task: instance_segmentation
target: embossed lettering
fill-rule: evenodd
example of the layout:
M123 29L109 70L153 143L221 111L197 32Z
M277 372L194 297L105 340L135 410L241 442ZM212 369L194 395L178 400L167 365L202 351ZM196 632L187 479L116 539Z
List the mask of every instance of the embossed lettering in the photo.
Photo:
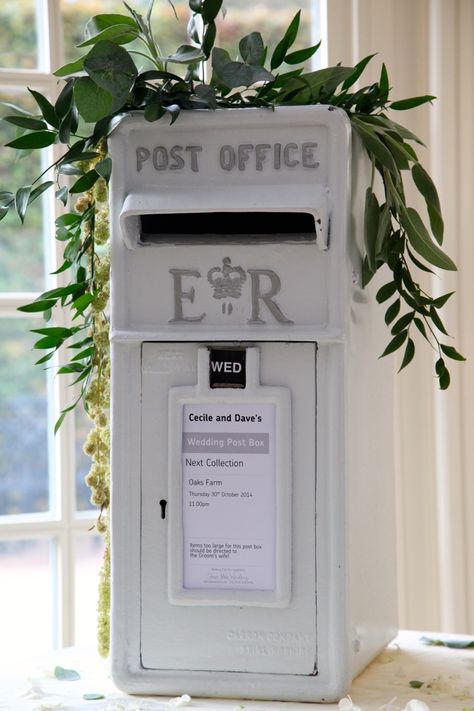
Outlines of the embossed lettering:
M195 145L186 146L186 151L190 153L191 161L191 170L194 172L199 172L198 158L198 154L202 151L202 146Z
M223 170L230 171L235 167L236 159L235 152L234 148L230 145L225 145L221 147L219 157L220 161L220 165Z
M174 308L174 318L169 320L169 323L181 323L198 322L203 320L206 314L202 313L198 316L184 316L183 309L183 300L185 299L194 304L195 290L193 285L188 291L184 291L182 281L184 277L190 277L201 278L200 271L193 269L170 269L169 271L173 278Z
M139 146L136 150L136 164L137 172L141 171L143 163L147 161L150 157L150 152L147 148Z
M250 151L254 148L253 144L240 144L238 147L238 169L241 171L245 170L246 164L249 158Z
M265 324L266 322L260 316L260 302L263 302L277 322L290 324L294 322L285 316L278 305L272 298L279 293L281 286L281 281L279 277L273 270L265 269L248 269L251 279L251 295L252 313L248 323L253 324ZM266 277L270 283L270 287L266 292L262 292L261 277Z
M152 159L155 170L160 171L166 170L168 166L168 152L164 146L156 146L153 151L153 155Z
M310 168L316 168L319 166L319 162L315 160L314 156L314 152L318 144L314 142L307 142L302 144L302 161L303 167Z
M175 162L170 165L170 170L174 171L175 170L180 170L185 167L185 162L183 158L180 154L183 150L183 146L175 145L170 150L170 156Z
M287 167L296 167L299 163L298 159L290 159L290 151L294 151L298 149L297 143L290 142L285 145L283 152L283 156L284 162Z
M258 144L255 146L256 162L256 171L263 171L263 164L266 160L268 151L272 150L270 144Z

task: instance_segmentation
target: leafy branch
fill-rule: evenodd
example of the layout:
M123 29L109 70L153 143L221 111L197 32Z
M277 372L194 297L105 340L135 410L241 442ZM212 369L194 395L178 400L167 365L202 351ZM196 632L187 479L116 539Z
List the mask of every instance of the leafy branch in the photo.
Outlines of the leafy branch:
M139 110L147 121L156 121L167 115L173 124L181 110L323 104L345 110L372 163L372 179L366 193L365 212L363 286L385 265L391 277L377 293L378 302L389 303L384 316L392 337L382 356L404 347L401 369L409 365L415 354L415 332L438 352L435 370L441 389L448 387L450 378L445 359L464 360L454 347L442 341L448 334L439 313L453 293L434 298L424 291L414 276L414 268L432 274L432 267L454 271L455 265L441 249L444 228L439 199L433 182L419 161L414 146L423 144L415 135L391 119L386 111L404 111L434 100L430 95L391 102L388 74L384 64L378 82L353 90L374 55L362 59L355 67L335 66L308 72L302 65L316 53L320 44L293 51L299 32L300 12L296 14L270 56L260 32L252 32L239 41L239 59L232 59L227 51L215 46L217 17L222 10L222 0L189 0L191 16L188 26L189 42L170 54L163 53L151 27L153 1L144 17L125 2L126 14L99 14L88 21L83 42L78 46L87 53L54 72L65 83L54 105L38 91L29 90L37 105L37 113L29 113L11 104L3 120L17 127L17 137L6 145L22 154L57 144L65 146L62 155L53 165L55 180L43 180L43 173L32 184L0 192L0 219L14 209L23 223L29 205L54 185L57 199L66 206L71 197L84 194L89 206L84 210L71 209L56 221L56 238L64 243L64 262L58 271L72 274L68 285L44 292L36 301L21 308L25 312L42 312L48 321L56 307L69 309L74 326L60 329L54 326L37 329L36 348L47 352L37 363L46 363L59 348L66 347L76 352L58 372L75 376L75 384L82 384L79 399L83 399L95 367L96 348L91 330L94 305L100 302L104 284L99 288L94 277L95 213L94 189L104 189L110 178L111 162L106 149L106 138L126 114ZM429 222L428 228L416 210L406 204L403 175L409 175L425 201ZM212 74L208 82L198 78L202 61L210 59ZM374 183L379 174L384 200L379 204ZM171 64L177 67L176 73L168 70Z

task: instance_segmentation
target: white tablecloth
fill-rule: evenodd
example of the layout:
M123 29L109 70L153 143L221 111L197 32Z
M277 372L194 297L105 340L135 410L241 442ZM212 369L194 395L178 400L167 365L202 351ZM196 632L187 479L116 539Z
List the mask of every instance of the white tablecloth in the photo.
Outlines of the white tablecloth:
M432 711L474 711L474 649L454 649L438 646L427 646L419 641L423 633L403 632L354 682L350 694L353 704L362 711L400 711L413 699L421 701ZM17 661L11 663L11 668L0 668L0 709L11 711L30 711L56 708L71 711L87 709L91 711L173 711L168 698L156 697L133 697L124 695L117 690L110 678L107 661L101 659L91 650L69 648L47 655L42 659L31 662ZM221 700L193 699L184 707L204 711L268 711L272 709L284 711L337 711L338 705ZM55 666L77 670L81 678L75 681L58 681L53 674ZM104 695L102 699L84 700L84 694ZM414 688L409 682L423 682L422 688ZM349 709L351 704L347 701L339 707ZM442 634L425 635L434 638L443 638Z

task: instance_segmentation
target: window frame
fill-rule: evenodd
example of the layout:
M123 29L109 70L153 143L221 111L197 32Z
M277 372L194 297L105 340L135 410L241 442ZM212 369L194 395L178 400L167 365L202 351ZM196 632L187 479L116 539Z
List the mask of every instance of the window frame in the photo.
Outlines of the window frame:
M49 374L47 387L49 452L49 511L40 513L26 513L0 516L0 542L12 540L50 540L50 573L52 617L51 643L54 648L73 645L75 641L76 602L75 598L76 570L75 546L79 535L89 532L97 516L96 510L77 511L76 505L75 426L73 412L67 416L56 436L52 436L52 424L73 399L73 394L68 376L55 377ZM0 90L24 91L27 86L47 94L53 102L58 93L58 82L51 72L63 63L62 21L60 0L36 0L38 48L37 69L0 69ZM51 190L43 194L43 237L45 246L44 263L49 289L66 284L64 274L50 275L62 264L62 244L54 238L54 218L62 211ZM36 315L17 312L18 307L37 298L40 292L0 292L0 318L30 319ZM59 156L60 147L43 150L45 167ZM64 312L58 311L54 322L60 326L66 325ZM53 360L53 369L62 360L60 351ZM42 316L37 314L38 322L42 323Z

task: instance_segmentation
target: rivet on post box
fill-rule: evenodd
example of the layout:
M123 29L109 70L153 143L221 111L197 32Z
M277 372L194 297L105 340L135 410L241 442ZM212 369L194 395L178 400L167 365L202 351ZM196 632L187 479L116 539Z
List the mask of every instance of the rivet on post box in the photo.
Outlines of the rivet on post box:
M183 112L176 124L148 123L137 117L125 119L110 138L113 172L111 185L112 255L112 666L117 685L131 693L174 694L305 701L336 701L348 691L351 681L396 633L393 473L388 465L392 448L391 375L374 354L382 350L372 290L361 291L359 242L363 217L360 173L368 169L357 146L351 144L350 124L344 112L323 106Z

